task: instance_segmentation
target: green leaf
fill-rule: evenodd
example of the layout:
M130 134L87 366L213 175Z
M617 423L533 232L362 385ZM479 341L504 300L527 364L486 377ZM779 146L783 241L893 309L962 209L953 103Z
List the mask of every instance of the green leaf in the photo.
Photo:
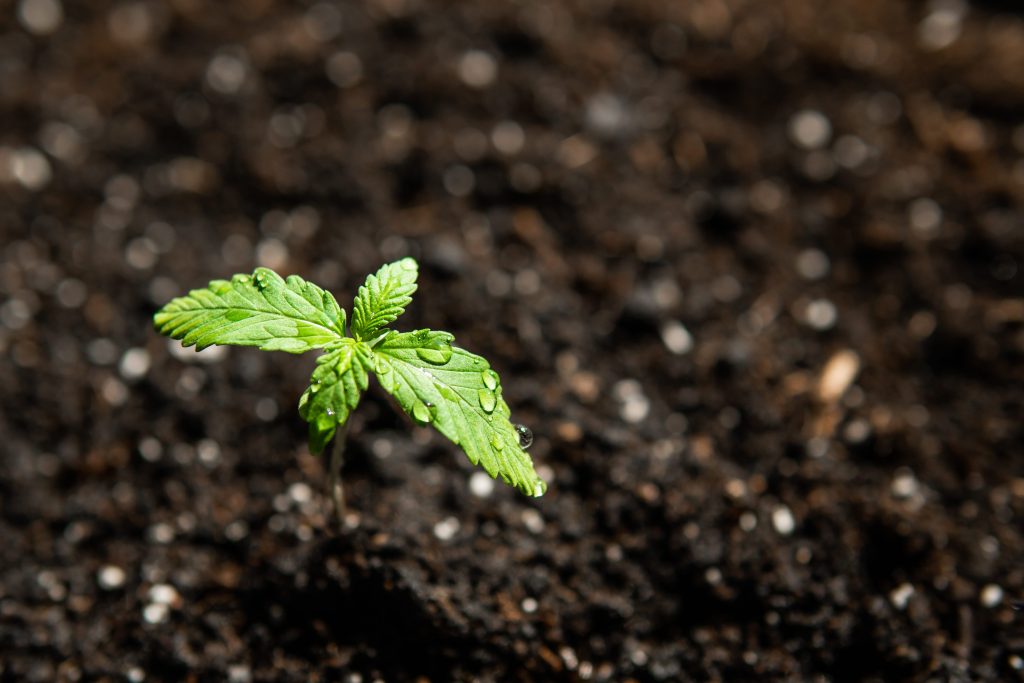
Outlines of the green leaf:
M185 347L195 345L201 350L211 345L255 346L261 349L300 353L336 342L345 336L345 313L330 293L296 275L284 279L268 268L257 268L251 276L240 274L233 276L231 281L217 280L210 282L207 288L193 290L186 296L174 299L154 315L154 323L160 333L182 341Z
M352 323L352 334L356 339L367 341L373 337L383 328L398 318L412 299L412 295L417 289L416 281L418 273L418 264L413 258L405 258L395 262L382 266L375 275L370 275L359 289L353 304Z
M328 351L317 359L317 366L311 376L310 384L300 398L298 409L302 418L309 422L309 448L314 453L321 452L334 435L337 428L345 423L351 412L358 405L362 392L368 387L368 371L373 369L373 353L368 344L347 338L336 345L329 347Z
M431 424L465 451L471 462L481 465L492 477L498 477L530 496L541 496L547 487L534 470L531 458L520 446L518 432L509 420L510 410L501 395L500 379L484 359L452 345L453 336L445 332L420 330L407 333L392 332L374 347L375 371L384 389L394 396L403 410L421 424Z

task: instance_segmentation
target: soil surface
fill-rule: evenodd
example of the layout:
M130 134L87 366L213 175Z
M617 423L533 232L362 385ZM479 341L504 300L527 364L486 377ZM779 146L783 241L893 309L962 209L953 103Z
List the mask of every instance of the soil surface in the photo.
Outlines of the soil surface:
M853 0L665 0L277 2L270 0L10 0L0 5L0 681L260 681L1024 681L1024 431L1024 19L1016 2ZM499 369L514 419L535 431L531 454L551 488L536 501L480 475L444 437L413 425L373 386L352 420L344 477L349 503L346 534L329 531L322 464L305 450L305 426L294 410L315 359L241 349L184 350L153 332L150 315L174 295L261 263L332 289L345 308L368 271L407 254L421 260L421 288L398 328L444 328Z

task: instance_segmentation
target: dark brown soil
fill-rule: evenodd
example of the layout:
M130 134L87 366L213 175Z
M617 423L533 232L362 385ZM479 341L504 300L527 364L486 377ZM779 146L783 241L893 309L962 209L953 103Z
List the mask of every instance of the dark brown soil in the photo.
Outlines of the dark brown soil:
M421 681L1024 681L1024 527L1024 19L1016 2L665 0L278 2L271 0L62 0L0 3L0 510L0 680ZM444 328L499 369L514 416L537 433L531 452L551 489L535 502L500 484L490 492L460 452L434 432L414 428L372 387L353 421L344 476L350 504L348 534L327 532L321 463L309 455L295 406L314 359L240 349L184 355L150 329L153 310L186 289L263 263L322 283L346 306L367 271L407 253L421 259L421 290L399 326Z

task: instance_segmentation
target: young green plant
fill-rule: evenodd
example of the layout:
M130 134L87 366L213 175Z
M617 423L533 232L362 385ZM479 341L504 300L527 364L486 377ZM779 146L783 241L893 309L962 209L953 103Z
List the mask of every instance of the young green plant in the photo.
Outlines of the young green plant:
M293 274L285 279L268 268L257 268L252 275L236 274L229 280L216 280L168 303L153 316L157 331L200 350L213 345L253 346L262 350L294 353L321 350L309 383L298 403L299 414L309 423L308 441L311 452L320 454L334 438L329 474L329 488L340 524L344 507L340 471L349 416L358 404L372 374L407 414L420 424L429 424L462 448L472 463L530 496L542 496L547 486L538 476L525 449L533 439L528 429L509 420L510 410L503 398L499 376L485 359L453 345L453 334L426 329L402 333L388 328L404 311L417 287L418 263L407 258L380 267L359 289L352 306L351 324L331 293Z

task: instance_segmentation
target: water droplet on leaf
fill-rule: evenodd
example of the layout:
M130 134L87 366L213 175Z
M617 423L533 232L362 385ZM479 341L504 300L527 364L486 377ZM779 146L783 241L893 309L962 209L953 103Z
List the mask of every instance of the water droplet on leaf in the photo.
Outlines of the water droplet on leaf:
M504 446L503 442L495 435L490 438L490 444L495 450L502 451Z
M478 392L479 403L482 409L487 413L491 413L495 409L496 403L496 398L493 392L481 388Z
M429 408L423 402L416 402L412 407L413 417L418 421L424 423L430 422L432 418Z
M542 480L537 480L534 485L534 497L539 497L543 496L547 489L547 484Z
M527 449L532 445L534 438L532 430L524 425L515 423L514 428L518 436L520 448Z
M418 357L427 362L438 365L442 365L446 363L450 360L452 353L450 346L445 345L437 348L425 347L420 347L416 349Z
M498 375L494 370L488 369L481 373L483 382L488 389L493 391L498 386Z

